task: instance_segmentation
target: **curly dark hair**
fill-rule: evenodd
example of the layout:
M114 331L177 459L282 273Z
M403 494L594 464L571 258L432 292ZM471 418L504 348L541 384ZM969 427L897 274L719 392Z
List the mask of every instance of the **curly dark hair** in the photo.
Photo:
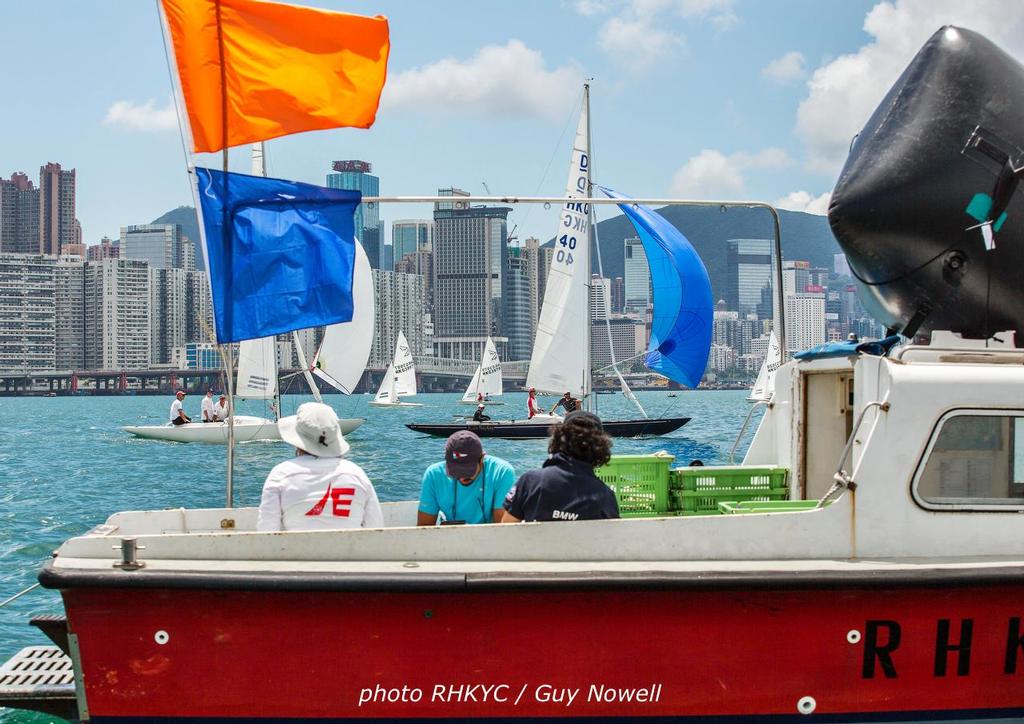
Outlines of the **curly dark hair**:
M597 467L604 465L609 461L611 456L612 440L603 430L597 417L593 415L576 413L567 417L563 423L552 426L548 450L550 454L562 453L570 457Z

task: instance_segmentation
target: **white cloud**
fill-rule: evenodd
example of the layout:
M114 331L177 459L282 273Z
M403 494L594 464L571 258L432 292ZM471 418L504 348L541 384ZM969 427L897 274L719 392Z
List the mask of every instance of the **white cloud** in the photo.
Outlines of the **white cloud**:
M774 204L778 208L818 215L827 215L828 207L832 192L826 192L816 197L805 191L801 190L792 192L781 198L776 200Z
M789 84L801 79L806 75L805 59L802 53L793 51L769 62L761 71L761 75L780 84Z
M574 4L576 11L580 14L586 16L591 16L606 13L609 8L609 4L608 0L577 0Z
M637 72L649 67L670 56L684 45L683 37L660 29L654 25L653 18L646 16L630 18L623 16L609 19L600 29L598 37L598 45L618 63L631 70Z
M687 18L708 19L717 30L727 30L738 24L739 19L734 10L735 0L676 0L677 9L680 15Z
M735 0L630 0L621 4L619 13L605 21L598 33L598 45L616 62L631 71L638 72L670 57L685 47L685 35L670 27L669 19L671 15L691 20L706 21L719 30L728 30L739 22L734 10ZM590 16L607 10L612 6L608 0L576 0L577 13Z
M1018 59L1024 58L1024 3L1019 0L973 0L969 4L959 0L894 0L876 4L865 18L864 30L873 39L854 53L840 56L818 68L808 82L809 93L798 109L796 131L803 139L808 152L808 166L813 170L829 174L837 173L846 156L851 139L862 127L901 72L932 33L945 24L954 24L980 32Z
M179 124L173 102L168 101L165 107L157 109L155 100L149 100L144 103L140 104L125 100L115 101L108 109L103 124L118 126L132 131L151 132L159 132L176 129Z
M443 59L430 65L401 72L391 77L385 87L382 104L388 107L439 114L460 114L468 112L497 117L541 117L558 120L564 115L567 99L575 97L583 78L582 72L574 66L547 69L541 52L529 48L520 40L511 40L503 46L485 46L467 60Z
M745 172L752 169L765 170L777 170L789 166L791 162L788 156L783 150L776 148L768 148L754 154L738 153L726 155L716 149L705 149L687 161L673 176L670 192L673 196L693 198L712 198L734 196L745 190Z

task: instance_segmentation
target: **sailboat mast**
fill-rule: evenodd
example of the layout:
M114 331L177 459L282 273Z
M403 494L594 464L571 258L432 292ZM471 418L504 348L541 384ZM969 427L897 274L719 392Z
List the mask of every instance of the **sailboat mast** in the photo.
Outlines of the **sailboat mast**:
M586 114L587 132L587 146L585 150L587 157L587 173L586 194L588 210L586 216L587 222L586 247L588 268L584 270L587 289L585 336L585 358L586 362L583 377L583 388L582 392L584 403L592 390L592 345L591 341L592 327L590 308L590 300L592 292L592 279L590 267L590 251L593 236L590 211L592 207L589 200L592 196L592 150L589 89L589 83L584 83L583 92L583 103ZM596 407L596 400L592 402L592 407Z
M323 402L321 395L312 374L303 349L298 336L297 331L292 331L292 339L303 375L316 402L321 403Z

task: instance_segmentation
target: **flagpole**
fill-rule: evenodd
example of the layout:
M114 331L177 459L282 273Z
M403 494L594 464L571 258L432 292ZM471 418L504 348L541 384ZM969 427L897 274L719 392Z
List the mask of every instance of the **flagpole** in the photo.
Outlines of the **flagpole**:
M162 33L165 54L173 95L184 159L198 222L199 239L212 300L213 292L204 220L195 170L195 157L192 151L194 144L190 126L187 116L183 93L178 76L174 69L176 65L172 39L161 0L155 0ZM226 507L233 508L234 406L234 382L231 346L218 343L215 328L212 336L220 354L225 373L225 389L228 401L228 445L226 487ZM223 137L226 141L226 94L222 93L222 125ZM225 144L222 158L225 174L228 169L227 147ZM217 0L218 36L220 40L220 0ZM223 89L225 68L221 62L222 89Z

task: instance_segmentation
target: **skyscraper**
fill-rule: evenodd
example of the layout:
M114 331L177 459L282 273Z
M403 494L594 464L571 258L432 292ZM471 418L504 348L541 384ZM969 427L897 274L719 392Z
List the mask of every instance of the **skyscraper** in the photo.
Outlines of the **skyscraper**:
M85 304L85 366L89 369L144 369L150 365L150 302L149 267L145 261L129 259L107 259L86 264L84 288Z
M374 336L368 366L382 369L392 362L398 333L403 332L408 340L413 356L421 355L426 352L423 283L419 275L407 274L383 270L373 270L373 278L376 301L376 318Z
M727 241L727 287L725 297L729 309L738 311L742 315L757 312L762 300L762 289L771 285L772 254L771 247L772 242L767 239L732 239Z
M122 227L120 233L119 258L143 261L147 262L151 268L167 269L172 268L184 269L190 260L194 270L195 251L189 241L188 246L192 248L186 250L181 231L181 226L177 224L165 224L151 225L137 225Z
M58 163L48 163L40 168L39 209L39 251L46 254L58 255L65 245L78 243L81 231L77 226L75 216L76 206L76 171L73 169L64 171Z
M503 284L507 261L507 216L511 209L507 207L470 207L467 202L437 203L434 213L434 322L435 326L434 347L438 356L460 359L479 360L487 337L503 335L501 324ZM440 190L438 195L445 195L456 190Z
M592 274L589 294L590 320L604 320L610 318L611 314L611 284L609 279L601 277L597 274Z
M112 240L104 236L99 244L92 245L87 247L86 259L89 261L96 261L108 258L119 258L120 252L119 240L117 241Z
M522 247L522 254L525 260L526 268L529 280L529 296L531 308L531 331L530 335L531 343L535 339L539 316L539 312L546 279L542 279L543 251L537 238L531 237L525 240Z
M785 297L786 331L786 342L787 352L793 353L805 350L825 342L825 296L819 293L799 293Z
M392 241L394 261L396 265L408 255L421 250L430 250L432 246L432 232L433 222L429 220L417 219L395 221L392 225Z
M20 371L25 370L45 371L55 369L55 291L54 268L57 260L53 255L0 253L0 370Z
M40 236L39 231L40 211L39 191L24 173L14 173L9 181L0 179L0 252L25 253L40 253Z
M150 364L168 364L173 362L176 348L182 347L188 342L197 340L187 339L187 318L189 313L187 293L187 272L183 269L149 266L150 305Z
M505 281L502 335L508 339L505 355L507 360L525 360L530 358L532 350L534 328L535 306L532 302L530 284L530 259L523 248L518 246L509 246L507 261L508 265Z
M55 360L55 370L77 370L85 368L84 284L85 274L85 262L81 259L69 256L63 256L58 259L55 269L55 335L56 339Z
M623 277L615 277L611 282L611 311L615 314L622 314L625 303L625 286Z
M645 252L639 237L631 237L624 239L624 310L644 311L651 301L650 286L651 286L649 268Z
M373 164L359 160L334 161L332 165L333 173L327 174L326 185L330 188L360 191L365 196L379 196L379 177L371 174ZM378 205L360 204L356 209L354 218L356 235L366 251L371 268L381 269L383 237Z

